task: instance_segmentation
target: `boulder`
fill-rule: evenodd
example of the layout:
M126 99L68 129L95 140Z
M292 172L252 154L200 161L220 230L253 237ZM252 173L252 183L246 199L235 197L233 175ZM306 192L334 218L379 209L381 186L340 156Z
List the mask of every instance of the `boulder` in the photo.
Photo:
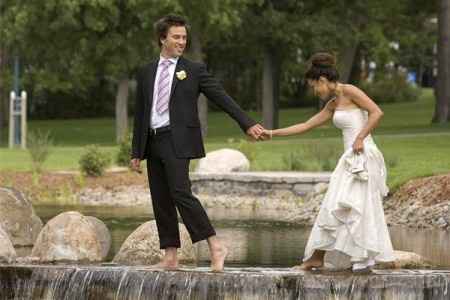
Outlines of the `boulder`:
M0 224L9 236L12 243L16 246L32 246L41 230L43 225L41 220L35 213L31 203L22 193L14 189L0 187Z
M164 253L160 248L158 233L155 221L149 221L138 227L125 241L116 255L113 260L114 263L129 265L149 265L158 263L162 257ZM194 262L197 258L197 253L196 248L192 243L188 233L184 225L179 223L180 233L181 247L178 251L178 255L180 262Z
M44 227L38 237L31 253L31 257L38 257L41 262L68 261L102 261L106 256L108 252L111 238L109 232L104 224L99 220L92 217L87 217L77 212L65 212L51 219Z
M230 149L221 149L207 153L206 157L200 159L198 164L196 168L196 172L207 173L216 173L239 172L244 172L250 170L250 163L244 154L236 150Z
M14 261L15 261L17 255L12 243L8 235L4 229L0 225L0 263L10 263Z
M406 269L411 268L422 268L431 267L431 264L427 261L420 255L413 252L399 251L395 249L394 254L396 258L395 262L387 263L381 263L377 264L376 268L381 268L388 269L393 268L397 269L406 268Z

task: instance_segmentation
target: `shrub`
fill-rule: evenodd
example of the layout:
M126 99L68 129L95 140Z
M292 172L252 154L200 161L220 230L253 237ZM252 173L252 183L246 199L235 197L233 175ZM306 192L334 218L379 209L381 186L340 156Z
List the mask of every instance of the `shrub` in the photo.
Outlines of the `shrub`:
M32 131L28 134L27 141L27 145L28 151L30 155L32 163L32 168L34 173L42 173L42 167L48 157L50 153L50 148L53 143L50 137L50 131L42 132L39 130L36 131Z
M126 138L122 140L119 144L119 149L116 155L116 161L117 165L122 166L129 166L131 154L131 136L129 133Z
M334 169L341 154L341 147L340 147L333 143L311 142L303 145L300 149L289 153L283 156L283 162L285 169L299 171L331 171Z
M243 139L241 139L239 145L238 143L237 150L238 150L244 154L248 159L251 163L252 162L255 160L256 156L256 144Z
M363 83L361 87L366 93L370 97L377 103L386 103L403 102L416 101L420 94L420 90L416 87L407 82L405 75L398 73L393 73L380 78L375 79L375 81L371 82L367 82Z
M110 163L110 158L109 154L101 151L97 145L90 145L86 146L84 151L80 158L79 163L81 172L86 175L91 176L99 176L103 175L106 168Z

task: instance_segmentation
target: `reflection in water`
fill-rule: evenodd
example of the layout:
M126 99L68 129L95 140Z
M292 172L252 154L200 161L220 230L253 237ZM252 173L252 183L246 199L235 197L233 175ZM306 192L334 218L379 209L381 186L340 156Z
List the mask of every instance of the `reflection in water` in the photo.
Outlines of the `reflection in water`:
M434 264L440 266L450 267L450 231L442 230L418 229L397 226L390 229L394 249L414 252L428 259Z
M243 266L289 267L298 264L303 255L303 251L310 231L309 227L301 227L274 221L255 221L255 219L260 220L260 216L254 216L250 211L241 211L234 209L208 209L209 214L216 228L218 236L224 239L231 251L228 260L228 266ZM146 208L75 207L67 206L63 207L35 206L37 214L46 222L54 216L64 211L76 210L86 215L94 216L104 221L110 230L112 237L111 249L107 259L111 260L119 249L124 240L141 224L153 218L150 211ZM446 267L450 267L450 232L439 230L420 230L401 227L391 227L390 230L393 243L395 249L415 252L422 255L434 264ZM209 254L206 242L199 242L199 253L200 265L207 265Z

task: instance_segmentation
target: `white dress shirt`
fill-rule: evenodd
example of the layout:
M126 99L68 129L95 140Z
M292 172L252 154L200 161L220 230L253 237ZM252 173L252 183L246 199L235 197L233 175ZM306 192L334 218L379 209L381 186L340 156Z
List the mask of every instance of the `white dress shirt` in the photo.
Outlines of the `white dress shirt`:
M153 129L170 125L170 120L169 109L168 109L160 115L156 109L156 104L158 100L157 98L158 88L158 81L162 70L162 66L161 62L167 58L160 56L154 83L153 99L151 112L150 127ZM174 58L168 58L172 63L168 66L169 78L169 90L171 90L175 71L178 60L178 57Z

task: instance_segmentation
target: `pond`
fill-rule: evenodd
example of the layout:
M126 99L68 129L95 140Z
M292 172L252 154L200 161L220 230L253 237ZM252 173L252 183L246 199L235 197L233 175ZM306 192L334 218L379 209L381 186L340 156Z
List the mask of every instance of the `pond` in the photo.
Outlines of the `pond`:
M283 222L267 221L256 220L251 211L245 211L234 209L207 209L218 234L226 243L231 251L228 261L227 266L245 267L249 266L270 267L289 267L299 263L311 228ZM36 212L44 222L62 212L75 210L87 215L96 217L105 222L111 232L112 244L107 260L111 260L129 234L143 223L154 218L148 208L137 207L133 208L127 208L68 206L35 206ZM414 229L399 226L389 228L393 244L396 250L412 251L422 255L436 266L443 267L450 267L450 232L443 230ZM199 266L208 265L208 250L206 242L200 242L199 251Z

